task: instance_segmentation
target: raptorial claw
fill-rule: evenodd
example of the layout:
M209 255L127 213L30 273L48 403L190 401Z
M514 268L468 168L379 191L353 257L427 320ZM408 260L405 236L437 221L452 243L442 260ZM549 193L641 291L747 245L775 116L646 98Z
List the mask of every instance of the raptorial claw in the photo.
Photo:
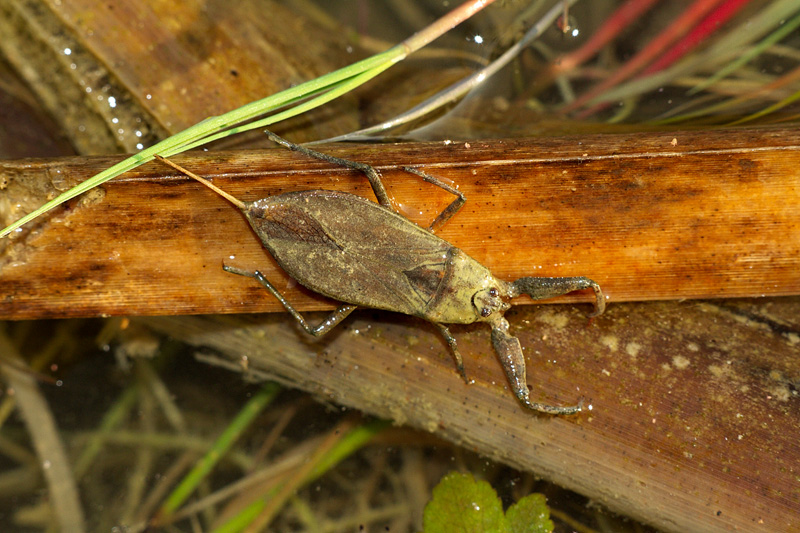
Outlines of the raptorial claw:
M526 294L537 300L557 297L574 291L592 288L595 294L595 309L588 317L598 316L604 312L606 303L602 290L596 282L586 277L523 277L509 284L508 295L514 297L522 294Z
M555 415L568 415L577 413L582 410L582 401L578 405L562 407L533 402L530 399L526 378L526 370L524 358L519 340L508 333L509 323L503 318L499 318L492 326L492 342L515 396L527 407L533 410Z
M591 280L587 280L590 282L589 287L591 287L595 293L596 298L595 305L595 310L587 316L592 317L599 316L604 312L606 304L605 297L599 285L595 282Z

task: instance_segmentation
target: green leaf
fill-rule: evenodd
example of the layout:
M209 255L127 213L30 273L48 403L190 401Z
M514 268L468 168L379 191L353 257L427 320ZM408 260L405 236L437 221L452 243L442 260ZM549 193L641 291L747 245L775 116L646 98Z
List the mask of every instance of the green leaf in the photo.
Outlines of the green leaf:
M445 476L433 490L433 497L424 510L423 523L425 533L510 533L503 511L501 502L491 485L484 481L476 481L472 475L452 472Z
M550 512L546 502L545 496L541 494L531 494L521 499L509 508L506 515L510 533L552 533L554 526L553 522L549 518Z

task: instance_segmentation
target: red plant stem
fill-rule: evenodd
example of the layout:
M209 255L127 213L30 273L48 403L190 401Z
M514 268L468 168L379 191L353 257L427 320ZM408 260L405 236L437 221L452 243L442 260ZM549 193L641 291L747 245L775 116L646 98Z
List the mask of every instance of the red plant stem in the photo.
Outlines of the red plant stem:
M659 0L628 0L609 16L606 20L585 44L575 51L557 58L553 63L552 69L555 74L573 69L598 53L601 48L605 46L637 18Z
M607 78L579 97L564 108L563 112L570 112L574 111L612 87L632 76L665 50L672 43L686 33L703 17L722 0L696 0L691 6L684 11L682 15L657 36L640 52Z
M699 24L674 47L649 66L641 75L648 75L663 70L684 56L712 34L744 7L751 0L729 0L716 9Z

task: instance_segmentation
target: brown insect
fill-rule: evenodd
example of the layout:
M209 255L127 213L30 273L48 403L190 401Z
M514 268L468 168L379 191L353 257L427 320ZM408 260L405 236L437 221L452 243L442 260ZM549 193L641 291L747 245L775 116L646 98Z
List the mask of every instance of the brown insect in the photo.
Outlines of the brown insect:
M488 269L459 249L434 234L435 229L447 222L467 201L462 193L439 179L413 168L403 169L455 195L455 200L437 216L428 229L424 229L393 210L387 193L376 170L368 165L334 157L300 146L267 132L274 142L303 154L364 172L378 200L378 204L349 193L326 190L311 190L286 193L250 202L243 202L221 190L206 180L159 156L160 160L214 190L241 210L268 251L288 274L308 289L344 303L317 326L311 326L259 271L250 272L224 265L226 271L256 279L275 296L309 334L319 337L327 333L359 306L394 311L422 318L437 326L452 351L459 373L467 380L456 340L444 324L488 323L492 329L491 340L515 395L528 408L546 413L564 415L581 411L581 405L559 407L530 401L526 380L525 362L519 340L508 333L509 325L504 315L511 305L504 301L526 293L536 300L554 297L578 290L592 289L596 295L594 317L604 311L605 301L599 285L587 277L523 277L511 283L495 278Z

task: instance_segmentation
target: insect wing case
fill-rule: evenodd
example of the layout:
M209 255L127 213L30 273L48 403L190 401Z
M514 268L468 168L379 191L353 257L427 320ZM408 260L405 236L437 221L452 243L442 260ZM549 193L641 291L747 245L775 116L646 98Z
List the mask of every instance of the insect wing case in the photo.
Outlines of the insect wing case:
M287 193L248 203L244 212L259 237L281 267L292 277L307 288L336 300L366 307L389 310L443 322L465 322L464 312L469 312L471 322L476 319L471 307L471 294L457 295L448 281L453 277L453 269L462 270L466 267L490 284L494 279L487 269L447 242L399 215L373 202L352 194L325 190L314 190ZM465 309L453 309L453 296L466 296ZM439 309L461 320L439 320Z

